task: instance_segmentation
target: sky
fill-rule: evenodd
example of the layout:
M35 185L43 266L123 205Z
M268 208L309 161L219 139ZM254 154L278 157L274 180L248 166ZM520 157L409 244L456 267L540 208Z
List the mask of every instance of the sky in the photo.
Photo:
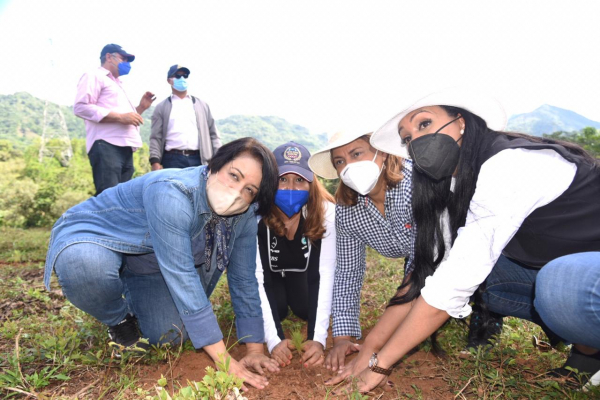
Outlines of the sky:
M600 2L580 0L504 0L318 1L140 0L0 0L0 49L3 55L0 65L0 95L24 91L60 104L72 105L80 75L99 66L100 51L105 44L116 43L136 56L130 74L122 78L135 105L146 90L156 93L159 102L171 92L166 80L168 68L175 63L190 68L189 93L207 101L216 120L233 115L274 115L303 126L316 134L347 129L371 132L419 98L444 88L465 85L498 97L509 115L530 112L544 103L568 109L600 122Z

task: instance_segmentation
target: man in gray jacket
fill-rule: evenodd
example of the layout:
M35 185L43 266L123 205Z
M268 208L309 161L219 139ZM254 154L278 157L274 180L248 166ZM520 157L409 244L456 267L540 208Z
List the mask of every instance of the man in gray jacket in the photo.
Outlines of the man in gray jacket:
M188 68L178 65L174 65L169 68L167 81L172 88L172 95L157 105L152 116L150 143L150 163L153 171L165 168L184 168L208 164L213 155L221 146L221 140L208 105L203 101L187 93L187 82L190 72Z

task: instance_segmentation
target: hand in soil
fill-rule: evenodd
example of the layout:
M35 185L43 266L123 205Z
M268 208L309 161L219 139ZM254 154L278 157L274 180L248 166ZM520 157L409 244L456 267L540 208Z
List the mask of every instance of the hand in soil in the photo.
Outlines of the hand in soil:
M302 356L302 363L304 363L304 367L307 368L323 364L324 360L324 352L323 345L316 341L311 340L307 340L303 346L304 350L304 354Z
M268 381L266 377L250 372L242 363L232 359L229 368L229 373L230 373L244 380L244 383L252 386L258 389L263 389L268 385ZM245 384L241 387L243 391L247 391L248 389Z
M264 369L270 372L278 372L280 370L276 361L272 359L261 353L249 353L239 361L247 368L252 369L261 375L264 375Z
M393 386L392 382L388 380L386 375L373 372L370 369L366 368L357 375L355 375L356 389L363 394L371 392L373 389L378 388L388 391L392 390ZM339 389L332 393L334 396L346 393L351 393L354 389L353 382L348 382L343 388Z
M295 347L290 339L284 339L274 347L271 353L272 358L280 365L278 366L284 367L291 363L292 355L292 350L295 350Z
M360 350L361 345L353 343L349 340L341 340L337 342L336 341L333 347L329 352L325 360L325 367L330 370L334 371L341 371L344 369L345 361L345 357Z
M367 350L363 350L351 361L344 367L338 371L338 375L331 378L325 381L325 385L336 385L349 377L359 375L364 369L368 367L368 363L372 353Z

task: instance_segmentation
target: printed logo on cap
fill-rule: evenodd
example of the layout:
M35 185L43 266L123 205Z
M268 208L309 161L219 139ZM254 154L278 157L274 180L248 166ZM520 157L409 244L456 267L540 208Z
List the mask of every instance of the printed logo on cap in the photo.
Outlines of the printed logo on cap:
M299 148L294 146L290 146L285 149L283 153L283 156L286 161L287 164L287 162L294 163L299 163L299 160L303 157Z

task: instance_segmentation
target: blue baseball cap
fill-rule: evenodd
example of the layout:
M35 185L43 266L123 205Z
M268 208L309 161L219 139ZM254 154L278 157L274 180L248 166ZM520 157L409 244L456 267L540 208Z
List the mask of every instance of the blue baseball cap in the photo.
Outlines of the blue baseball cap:
M302 145L294 142L289 142L278 147L273 151L279 170L279 176L289 173L293 173L299 175L309 182L312 182L314 178L314 174L310 169L308 165L308 160L311 156L309 151Z
M170 67L168 73L168 78L172 77L173 76L180 70L182 70L185 74L189 75L190 74L190 70L187 68L178 64L177 64Z
M125 57L126 57L129 62L133 62L135 58L135 56L125 51L120 45L114 44L108 44L102 49L100 59L104 56L109 53L117 53Z

